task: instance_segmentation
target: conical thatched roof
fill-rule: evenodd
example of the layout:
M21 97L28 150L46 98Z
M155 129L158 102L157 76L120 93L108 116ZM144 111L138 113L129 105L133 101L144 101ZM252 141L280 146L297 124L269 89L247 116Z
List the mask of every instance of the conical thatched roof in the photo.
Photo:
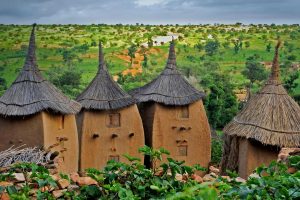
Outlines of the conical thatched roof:
M243 109L224 129L224 133L229 135L245 137L254 139L264 144L289 147L293 147L300 146L300 107L287 93L280 81L280 72L278 60L278 53L280 42L278 42L275 51L271 75L265 85L257 94L252 97Z
M160 103L167 105L185 105L190 104L202 98L206 95L204 93L199 91L189 84L181 74L176 68L176 64L175 45L173 40L170 45L168 61L166 66L163 72L155 79L151 82L142 87L136 89L130 92L139 102L145 102L152 101Z
M71 100L63 94L50 83L48 81L44 80L39 70L37 65L35 51L36 47L35 42L35 25L34 25L31 33L27 55L25 63L21 71L16 79L11 86L4 94L0 99L0 115L7 116L22 116L34 114L44 110L63 114L75 114L80 110L81 106L76 102Z
M106 66L102 49L101 43L99 43L99 66L97 74L87 88L77 97L77 101L81 103L84 109L101 110L109 110L123 108L136 103L133 98L119 87L111 77L108 72Z

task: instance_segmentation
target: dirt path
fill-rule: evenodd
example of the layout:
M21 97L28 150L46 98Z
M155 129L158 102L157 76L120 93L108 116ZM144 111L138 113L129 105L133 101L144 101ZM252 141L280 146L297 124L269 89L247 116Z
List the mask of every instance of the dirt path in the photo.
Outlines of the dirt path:
M144 59L144 55L143 54L142 49L138 49L136 53L135 54L135 58L133 58L133 62L131 66L127 69L122 72L122 74L123 76L128 75L135 76L142 73L143 71L142 67L142 63ZM125 50L121 53L115 56L122 60L129 64L130 64L130 56L128 56L128 50ZM148 56L152 54L156 54L160 53L160 49L156 48L152 48L150 49L146 49L145 54Z

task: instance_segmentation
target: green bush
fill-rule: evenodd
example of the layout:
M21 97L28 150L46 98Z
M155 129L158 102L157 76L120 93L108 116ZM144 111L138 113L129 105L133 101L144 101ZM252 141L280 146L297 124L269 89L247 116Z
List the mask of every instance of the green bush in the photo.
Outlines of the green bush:
M66 191L61 199L72 199L76 200L93 199L159 199L182 200L186 199L209 200L224 199L224 200L247 199L300 199L300 171L293 174L287 173L288 166L284 164L273 162L267 167L261 166L256 169L257 177L250 177L246 182L238 182L236 178L236 174L228 172L231 179L226 179L222 177L217 177L215 181L200 184L192 179L194 172L200 170L205 170L198 165L192 166L185 166L183 162L168 158L166 162L156 167L155 163L162 160L162 156L168 156L170 153L163 148L156 150L146 146L139 149L140 153L147 155L154 164L152 169L147 168L141 163L139 159L128 155L124 155L130 163L129 164L113 161L109 161L103 170L87 169L85 173L99 184L80 187L79 193L72 191ZM8 193L11 199L31 199L30 192L34 187L38 187L37 194L37 199L55 199L50 192L43 190L44 187L56 187L56 183L50 175L48 170L41 166L34 164L24 163L14 165L6 175L1 174L1 182L11 178L14 171L23 172L27 178L22 187L11 186L5 187L0 187L0 196L5 191ZM300 165L300 156L294 156L289 158L289 165L299 169ZM183 176L182 180L175 178L179 173ZM61 178L69 180L68 176L61 174ZM26 181L30 179L30 183Z
M213 164L217 164L217 165L221 162L222 156L223 145L223 141L220 139L212 139L211 146L211 161Z

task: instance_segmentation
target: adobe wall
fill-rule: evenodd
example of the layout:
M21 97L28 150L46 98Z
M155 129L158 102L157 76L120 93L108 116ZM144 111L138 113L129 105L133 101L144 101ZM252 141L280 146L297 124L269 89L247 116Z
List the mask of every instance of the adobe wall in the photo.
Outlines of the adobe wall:
M0 116L0 151L1 151L5 150L12 146L17 147L25 144L27 145L23 147L35 147L33 146L41 147L43 144L43 127L42 118L41 114L37 114L33 115L24 117L10 117L5 118Z
M81 128L82 132L81 149L81 162L80 168L82 171L87 168L93 168L102 169L110 158L110 156L119 156L119 160L122 162L127 162L127 159L122 156L123 154L127 153L132 156L140 158L143 163L143 157L138 152L138 148L144 146L144 133L141 119L136 104L122 109L111 111L84 111L82 119L83 119ZM120 127L107 127L108 113L120 113Z
M278 156L279 150L277 147L271 146L267 146L260 144L262 143L251 141L249 140L244 138L240 138L239 141L239 176L243 178L247 178L253 171L256 168L262 165L262 164L267 165L271 163L271 161L275 160L276 161Z
M44 145L46 149L50 146L54 146L53 151L59 151L59 170L66 173L77 172L78 170L78 158L79 154L78 137L75 116L73 115L58 115L50 114L42 111L43 124L44 128Z
M210 128L202 101L201 100L196 102L189 105L189 118L183 119L179 117L180 107L169 106L165 106L160 104L155 104L155 111L153 124L152 147L154 148L158 148L162 147L170 151L171 155L170 156L178 160L184 160L186 165L190 165L199 164L203 167L207 167L210 161L211 155L211 141ZM183 144L187 145L187 156L180 156L178 148Z

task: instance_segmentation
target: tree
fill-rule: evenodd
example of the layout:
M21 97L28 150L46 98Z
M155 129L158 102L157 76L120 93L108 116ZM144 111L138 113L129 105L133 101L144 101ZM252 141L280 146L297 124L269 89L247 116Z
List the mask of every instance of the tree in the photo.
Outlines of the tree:
M63 92L63 93L72 98L76 98L80 93L82 91L83 87L81 84L82 76L82 72L79 71L74 69L73 67L68 69L64 70L60 67L54 67L47 71L46 73L49 78L50 82L51 82Z
M135 54L137 50L137 48L135 44L132 44L128 49L128 54L130 57L131 66L133 62L133 58L135 58Z
M220 45L218 41L216 40L209 40L206 44L204 48L207 55L212 56L218 51Z
M214 72L212 72L203 79L203 83L208 84L209 94L205 100L205 106L208 114L208 118L211 125L213 129L219 128L223 128L236 114L238 110L238 104L237 99L233 91L234 88L229 76Z
M250 47L250 42L248 41L245 42L245 47L248 48Z
M234 45L234 51L236 55L240 50L241 50L243 45L242 38L243 37L240 37L237 39L232 40L232 41Z
M269 52L271 51L271 47L272 49L271 43L268 43L266 47L266 51Z
M147 43L149 48L153 47L153 41L151 36L149 36L148 39Z
M5 79L1 77L0 78L0 97L2 95L7 88L7 83Z
M91 46L95 47L96 45L97 47L97 44L95 40L92 40L91 42Z
M258 61L259 57L256 53L255 55L248 57L246 61L245 67L246 67L242 72L242 73L246 78L250 80L250 89L251 89L254 82L256 81L260 81L265 80L267 75L266 71L260 62Z
M222 42L222 46L226 49L228 49L230 45L231 44L227 41L223 43Z
M105 37L103 37L99 39L101 41L102 45L105 45L108 41L109 40Z
M208 114L208 118L211 125L214 129L216 129L220 118L221 118L222 112L221 112L224 102L222 98L221 100L221 96L224 96L224 91L220 88L215 85L211 85L209 89L210 89L210 93L208 96L206 101L205 101Z
M198 43L194 45L194 49L195 47L200 53L203 49L203 46L199 41Z
M297 71L294 73L292 73L289 75L288 76L284 81L284 86L286 90L290 93L294 90L293 89L297 87L298 85L299 84L295 81L299 78L299 72Z
M74 51L69 50L65 49L64 51L63 49L62 56L63 56L63 60L68 67L71 68L74 64L74 60L78 58L78 57L75 53Z
M144 68L147 68L148 64L148 59L146 54L145 53L143 54L144 58L142 65Z

